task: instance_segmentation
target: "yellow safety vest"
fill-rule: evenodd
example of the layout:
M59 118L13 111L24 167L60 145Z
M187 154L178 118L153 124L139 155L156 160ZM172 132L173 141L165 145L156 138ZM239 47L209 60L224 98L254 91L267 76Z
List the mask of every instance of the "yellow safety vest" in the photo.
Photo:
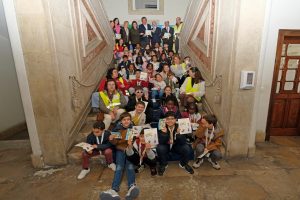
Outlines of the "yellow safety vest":
M192 78L190 77L185 78L187 79L186 89L185 93L186 91L186 94L190 93L199 92L198 89L199 91L199 87L194 88L192 85ZM201 97L193 97L198 101L202 100L201 99Z
M183 23L179 23L181 24L178 26L176 24L173 26L174 30L174 35L176 33L180 33L182 28Z
M117 93L113 95L113 97L112 102L109 98L106 92L101 91L100 93L99 91L100 99L101 97L106 107L111 110L115 107L121 104L120 99L120 95L117 91Z

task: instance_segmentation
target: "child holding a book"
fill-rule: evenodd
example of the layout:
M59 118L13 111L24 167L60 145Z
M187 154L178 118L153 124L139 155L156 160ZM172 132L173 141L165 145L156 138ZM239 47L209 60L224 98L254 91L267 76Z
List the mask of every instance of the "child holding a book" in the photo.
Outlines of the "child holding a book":
M91 133L87 136L86 143L87 143L93 146L93 149L90 151L84 151L82 154L82 169L80 173L77 178L79 179L83 179L90 171L89 164L89 160L91 157L99 155L100 153L104 154L108 167L115 171L116 167L116 166L113 162L113 153L112 149L113 145L109 142L110 132L106 130L105 129L105 125L104 123L100 121L101 122L95 122L93 125L92 133Z
M193 130L197 130L198 127L200 122L201 116L201 115L198 111L198 109L197 104L192 102L188 104L186 109L188 110L186 111L181 113L182 118L189 118L193 128Z
M132 118L132 121L135 126L140 126L145 124L146 120L146 116L144 112L146 104L142 101L138 101L137 103L136 101L135 110L130 112L129 112Z
M199 126L195 133L196 138L193 144L196 154L196 160L193 165L194 168L199 168L202 163L203 163L205 157L210 162L213 168L218 170L222 168L220 166L217 161L221 159L222 155L220 149L222 145L222 140L221 138L223 137L224 133L223 131L217 128L217 119L215 115L209 114L210 115L206 115L202 118Z
M180 129L176 123L176 116L174 112L172 111L168 111L165 115L165 120L166 126L159 131L158 134L158 139L159 143L156 148L159 162L158 175L162 176L164 173L168 165L168 155L170 151L172 151L180 155L181 157L179 165L179 167L184 168L188 173L193 174L194 172L191 166L188 165L190 151L190 147L187 143L186 138L184 134L180 134Z
M150 143L146 143L144 136L144 130L146 129L142 129L141 132L137 138L135 136L129 139L128 142L128 146L126 150L127 159L137 166L136 173L140 172L145 164L149 165L151 173L151 177L157 175L156 164L156 160L154 151L153 151Z
M118 193L120 189L120 186L124 169L126 170L128 182L128 191L126 195L125 199L135 199L139 194L139 189L135 183L135 173L134 166L131 162L126 159L126 155L125 151L128 145L128 141L126 139L127 129L132 127L131 115L127 112L123 112L120 117L120 121L117 125L112 131L112 135L110 137L111 143L115 145L116 149L116 172L115 170L112 186L110 190L104 191L100 194L100 200L113 199L121 199ZM120 133L121 139L117 139L117 138L114 132Z

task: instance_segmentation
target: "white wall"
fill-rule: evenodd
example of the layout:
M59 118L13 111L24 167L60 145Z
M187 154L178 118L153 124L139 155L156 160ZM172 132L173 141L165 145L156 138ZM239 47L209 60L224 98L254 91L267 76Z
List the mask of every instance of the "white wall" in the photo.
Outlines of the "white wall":
M0 132L19 124L25 122L25 118L21 100L19 88L16 73L15 66L12 54L11 46L8 34L6 21L4 13L2 1L0 3L0 120Z
M164 8L164 15L145 15L148 19L148 23L149 21L151 25L151 20L158 20L158 24L163 24L164 21L169 20L171 25L175 24L175 20L178 16L182 18L182 21L186 11L189 0L164 0L165 3ZM102 0L109 19L112 20L116 17L120 18L120 22L122 25L124 21L127 20L131 23L133 20L137 20L140 24L140 20L143 15L129 15L128 12L128 1L130 0Z
M300 14L299 10L300 6L300 0L268 0L267 5L266 14L266 18L264 30L264 37L262 47L261 57L260 64L260 68L258 72L258 80L257 84L258 88L256 97L257 105L256 107L257 111L257 123L256 128L259 135L260 140L264 139L268 114L269 103L272 84L272 82L276 52L277 45L278 33L279 29L300 29Z

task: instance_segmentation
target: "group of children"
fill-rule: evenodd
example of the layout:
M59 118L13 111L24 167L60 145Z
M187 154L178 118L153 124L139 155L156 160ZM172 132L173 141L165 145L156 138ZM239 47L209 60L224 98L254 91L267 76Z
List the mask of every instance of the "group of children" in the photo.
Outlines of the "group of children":
M87 138L87 143L93 145L94 149L88 152L84 151L82 155L83 161L83 168L78 176L78 180L84 178L90 171L88 161L90 157L101 154L104 154L108 167L115 171L111 189L105 191L100 194L100 199L119 199L118 190L119 192L123 171L125 170L127 175L128 185L128 191L126 195L126 199L133 199L137 197L139 193L139 189L136 185L135 174L141 172L145 165L149 165L151 176L163 176L168 165L168 156L170 151L180 155L179 166L190 174L194 173L193 167L198 169L206 158L211 163L213 168L220 169L220 166L218 162L222 157L220 150L222 143L223 132L217 128L217 118L213 115L207 115L201 116L197 123L200 126L193 132L194 141L190 144L187 140L186 135L180 134L180 128L176 122L177 118L173 111L167 111L165 114L165 127L158 131L158 144L155 148L145 141L143 132L147 129L142 129L139 135L131 138L126 138L127 130L133 127L135 124L133 115L127 112L121 113L120 120L117 124L111 131L105 130L105 126L103 122L99 121L94 124L92 133ZM192 167L188 164L191 152L191 146L195 152L195 159ZM135 112L143 114L137 110L144 110L144 102L138 102L135 107ZM189 113L189 117L197 117L198 113ZM120 138L113 133L120 132Z
M198 68L192 67L190 57L185 57L183 60L169 48L168 43L152 42L137 43L133 45L118 37L114 55L117 63L116 67L109 70L105 79L101 81L98 92L94 93L92 97L92 106L94 111L104 113L104 120L99 121L94 124L92 133L87 138L87 142L93 146L93 151L84 151L82 155L83 163L78 179L83 179L90 171L88 158L96 155L104 154L108 167L115 172L111 189L100 193L100 199L121 199L118 193L124 169L126 171L128 183L128 191L125 199L135 199L139 194L139 189L136 185L135 174L141 172L145 165L149 165L151 176L163 176L168 166L169 154L174 153L180 156L179 167L183 168L188 174L193 174L195 169L200 167L204 160L208 160L215 169L221 169L218 162L222 157L220 150L222 143L223 132L218 129L216 115L201 115L198 111L201 99L205 93L205 83ZM135 126L142 126L146 124L157 129L158 144L154 146L145 141L144 135L148 128L143 128L138 135L130 138L126 137L128 130ZM193 132L189 134L180 134L181 128L176 121L182 118L188 118L192 125ZM188 164L192 154L194 149L194 162L192 166ZM165 126L158 128L158 123L160 119L164 119Z

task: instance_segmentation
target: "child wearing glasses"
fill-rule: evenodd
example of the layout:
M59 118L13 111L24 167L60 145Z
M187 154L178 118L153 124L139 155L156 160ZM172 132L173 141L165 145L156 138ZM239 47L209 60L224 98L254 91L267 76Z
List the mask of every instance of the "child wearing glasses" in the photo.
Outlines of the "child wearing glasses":
M126 109L129 112L135 110L136 103L140 101L148 102L148 93L144 93L144 91L142 87L141 86L137 86L136 85L134 94L130 96L127 104Z
M158 175L162 176L164 173L168 165L168 156L169 152L174 152L180 155L181 156L179 164L179 167L182 168L190 174L194 174L194 171L190 165L188 164L190 151L190 148L187 142L186 137L185 135L181 135L180 133L180 129L176 123L177 118L176 117L175 113L172 111L168 111L165 115L166 125L163 129L158 132L158 137L159 143L156 148L159 164L158 171Z

